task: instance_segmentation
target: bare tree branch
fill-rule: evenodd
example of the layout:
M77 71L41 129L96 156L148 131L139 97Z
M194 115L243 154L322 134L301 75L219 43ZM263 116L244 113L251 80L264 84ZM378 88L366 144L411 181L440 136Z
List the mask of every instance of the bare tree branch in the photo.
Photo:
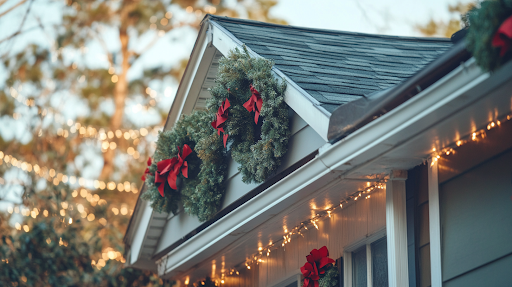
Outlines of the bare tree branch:
M0 18L16 8L21 5L23 4L28 0L22 0L10 8L5 11L1 13L0 14ZM1 1L0 6L6 2L8 0L6 0L2 2Z
M108 60L111 66L114 66L112 54L110 53L106 44L106 43L101 36L101 33L100 33L91 27L90 30L95 38L98 40L104 51L107 55Z

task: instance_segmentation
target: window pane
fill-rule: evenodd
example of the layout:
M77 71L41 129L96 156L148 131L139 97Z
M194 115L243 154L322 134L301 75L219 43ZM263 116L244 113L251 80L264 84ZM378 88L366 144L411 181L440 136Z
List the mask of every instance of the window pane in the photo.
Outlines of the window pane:
M366 251L366 247L364 247L353 253L353 286L356 287L367 287L367 272Z
M373 243L371 247L373 252L371 253L372 259L372 265L373 287L388 287L388 275L387 252L387 244L386 237L380 240Z

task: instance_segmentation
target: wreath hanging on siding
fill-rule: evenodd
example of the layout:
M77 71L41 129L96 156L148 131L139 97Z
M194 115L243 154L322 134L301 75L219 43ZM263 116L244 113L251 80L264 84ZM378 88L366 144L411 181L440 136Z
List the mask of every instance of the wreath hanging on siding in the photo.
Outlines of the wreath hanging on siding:
M223 183L227 170L227 158L221 140L214 134L208 121L210 117L205 111L197 111L180 119L172 130L160 133L157 143L157 147L150 166L145 175L145 181L148 188L141 198L152 202L151 207L158 212L168 212L177 213L181 201L186 213L197 215L202 222L210 219L217 211L224 193Z
M285 82L279 83L272 75L273 61L261 58L251 58L245 46L243 51L236 49L225 58L221 59L215 87L211 91L212 97L208 102L206 111L197 111L180 119L172 130L160 133L153 159L148 161L148 167L143 177L148 188L141 198L151 201L151 206L155 211L177 213L181 202L186 213L196 215L202 222L211 219L217 212L225 191L224 181L227 173L228 147L234 160L240 164L239 171L243 174L243 182L262 182L276 172L286 151L290 134L289 127L288 107L284 101Z
M486 71L493 71L497 69L512 58L512 0L488 0L480 3L478 7L473 8L468 14L469 23L468 32L466 37L467 49L471 52L479 66Z
M217 129L227 143L231 143L231 154L234 160L240 164L239 170L243 176L243 181L247 183L253 182L261 183L274 173L281 164L281 160L287 151L288 141L290 136L288 107L284 101L285 82L280 83L272 75L273 61L261 58L251 58L245 46L243 51L234 49L227 57L220 60L216 86L210 91L212 96L208 104L208 111L214 120L213 127L218 127L220 117L222 124Z

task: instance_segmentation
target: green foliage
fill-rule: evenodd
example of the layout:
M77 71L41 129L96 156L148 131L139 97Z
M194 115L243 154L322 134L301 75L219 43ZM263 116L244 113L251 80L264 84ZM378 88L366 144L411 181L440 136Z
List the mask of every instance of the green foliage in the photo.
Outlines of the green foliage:
M480 3L480 7L473 8L468 14L469 24L468 32L466 38L467 48L473 55L478 65L483 69L487 71L493 71L499 68L506 62L512 58L512 49L502 57L499 56L499 49L491 45L492 40L497 30L504 20L512 15L512 0L488 0Z
M0 214L0 279L2 286L165 286L162 281L154 276L149 272L124 267L122 262L115 260L106 260L105 266L100 268L92 263L102 258L101 253L105 246L103 240L118 241L121 234L114 228L115 224L108 223L104 226L96 221L89 222L81 217L77 208L68 208L62 217L61 210L64 202L68 203L72 200L71 191L67 186L62 184L57 186L50 186L45 190L36 192L28 188L25 192L24 200L26 205L37 210L39 215L34 217L26 217L22 223L23 227L19 231L9 228L8 222L16 219L9 215ZM88 206L88 211L93 212L99 217L106 216L104 206L97 205L93 208ZM110 245L116 249L123 249L119 245ZM73 219L70 225L69 218Z
M333 287L338 285L339 274L338 270L336 266L333 266L327 270L321 277L319 280L319 286L322 287Z
M227 163L222 141L211 127L208 115L205 111L198 111L183 117L172 130L160 133L157 143L157 147L150 170L152 174L146 178L147 192L142 195L143 199L151 201L152 208L159 212L168 212L177 213L181 201L186 213L196 215L202 221L210 220L217 211L224 193L224 187L223 183L227 170ZM195 151L186 158L189 170L188 179L180 174L178 184L179 191L171 189L166 182L164 198L160 195L154 183L154 175L157 169L156 164L162 160L176 157L178 153L178 145L181 149L186 143Z
M260 58L251 58L245 46L243 51L236 49L220 61L216 86L211 91L212 97L209 101L207 107L213 121L220 105L227 97L232 105L228 110L229 116L225 124L224 130L229 135L228 142L232 142L231 154L234 160L240 164L239 169L243 176L243 182L262 182L274 173L280 165L281 161L287 150L288 140L290 135L289 126L288 107L284 101L285 82L280 83L273 76L271 70L273 64L271 60ZM254 122L254 114L247 111L242 105L251 97L250 83L260 92L263 103L259 122L262 122L260 134Z

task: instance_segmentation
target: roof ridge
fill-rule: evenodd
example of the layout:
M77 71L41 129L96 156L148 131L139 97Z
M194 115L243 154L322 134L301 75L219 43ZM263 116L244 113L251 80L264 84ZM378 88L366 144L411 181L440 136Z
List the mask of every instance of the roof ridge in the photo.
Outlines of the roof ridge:
M310 32L326 34L342 34L346 35L359 36L391 39L410 40L430 42L444 42L449 43L451 42L450 38L423 37L401 36L391 35L377 34L354 32L340 30L324 29L305 27L300 26L284 25L272 23L263 22L259 21L246 19L232 18L230 17L207 14L202 21L203 22L210 19L215 21L228 22L240 24L244 24L253 26L274 27L291 29L304 32Z

